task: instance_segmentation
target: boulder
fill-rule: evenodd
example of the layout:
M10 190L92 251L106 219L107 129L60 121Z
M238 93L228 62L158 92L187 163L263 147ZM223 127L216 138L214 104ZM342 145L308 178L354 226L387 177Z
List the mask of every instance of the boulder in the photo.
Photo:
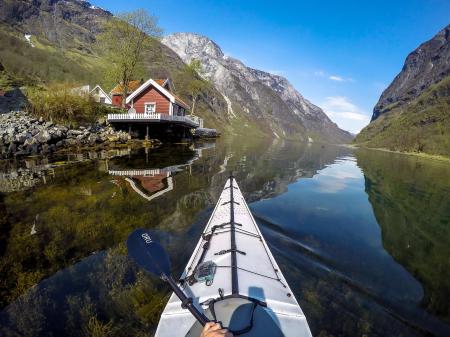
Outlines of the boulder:
M39 132L35 137L38 142L42 144L45 143L47 143L51 138L50 134L49 133L46 129L44 129L40 131Z
M34 144L36 144L39 142L35 139L37 138L31 137L27 138L24 142L23 145L26 146Z
M79 130L70 130L67 132L67 136L71 138L73 138L83 134L83 132Z
M31 137L31 134L25 133L20 133L15 135L14 139L16 143L23 144L26 140L27 138Z
M94 133L89 135L87 141L88 139L88 144L90 145L94 145L102 140L100 138L97 134Z

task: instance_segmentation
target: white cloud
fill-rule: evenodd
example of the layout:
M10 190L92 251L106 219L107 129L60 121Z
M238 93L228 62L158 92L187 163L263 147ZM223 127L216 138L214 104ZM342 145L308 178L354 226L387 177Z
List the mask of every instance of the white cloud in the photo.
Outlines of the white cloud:
M331 80L341 82L345 81L342 77L334 75L332 75L328 77Z
M354 82L354 79L353 79L349 77L344 77L339 75L327 73L326 71L322 70L318 70L313 72L314 76L326 78L332 81L341 82Z
M338 116L349 119L359 121L363 121L368 122L368 116L365 116L367 115L351 112L342 112L338 114L340 115Z
M321 70L317 71L316 72L315 70L314 75L319 77L323 77L325 76L325 72Z
M342 82L354 82L354 79L350 78L351 77L345 78L341 76L335 75L331 75L327 78L333 81Z
M322 107L326 114L340 127L353 133L358 133L363 127L369 123L370 119L369 115L353 103L346 97L342 96L328 96L322 106Z

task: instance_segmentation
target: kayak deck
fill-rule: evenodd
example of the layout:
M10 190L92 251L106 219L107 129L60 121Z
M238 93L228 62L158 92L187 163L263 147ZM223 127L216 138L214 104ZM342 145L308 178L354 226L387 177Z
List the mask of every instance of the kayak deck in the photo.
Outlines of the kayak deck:
M192 298L194 305L212 319L220 320L223 326L229 328L242 336L311 336L306 319L269 249L256 223L234 178L230 178L226 183L209 221L180 279L186 295ZM200 336L201 327L187 310L182 308L180 301L173 293L161 317L156 334L157 337L174 336ZM215 263L215 272L212 280L204 282L195 280L194 274L200 264L206 261Z

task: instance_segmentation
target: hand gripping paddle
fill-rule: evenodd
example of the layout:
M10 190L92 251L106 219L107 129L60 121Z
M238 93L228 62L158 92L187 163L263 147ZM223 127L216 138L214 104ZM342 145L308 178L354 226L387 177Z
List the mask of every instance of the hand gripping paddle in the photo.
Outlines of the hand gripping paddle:
M142 268L149 273L157 276L167 282L182 303L182 307L188 309L203 327L210 320L193 305L192 299L186 296L171 276L171 265L169 257L165 250L157 240L153 233L144 229L137 229L129 235L127 241L128 255Z

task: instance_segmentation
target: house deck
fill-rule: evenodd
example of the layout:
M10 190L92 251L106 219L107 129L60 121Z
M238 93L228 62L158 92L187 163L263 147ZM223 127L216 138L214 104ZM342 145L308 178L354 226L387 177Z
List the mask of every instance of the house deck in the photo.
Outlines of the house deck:
M168 123L177 124L186 127L195 129L203 126L203 119L196 116L177 116L166 114L157 113L151 114L138 113L132 114L125 113L123 114L108 114L107 118L108 122L113 123Z

